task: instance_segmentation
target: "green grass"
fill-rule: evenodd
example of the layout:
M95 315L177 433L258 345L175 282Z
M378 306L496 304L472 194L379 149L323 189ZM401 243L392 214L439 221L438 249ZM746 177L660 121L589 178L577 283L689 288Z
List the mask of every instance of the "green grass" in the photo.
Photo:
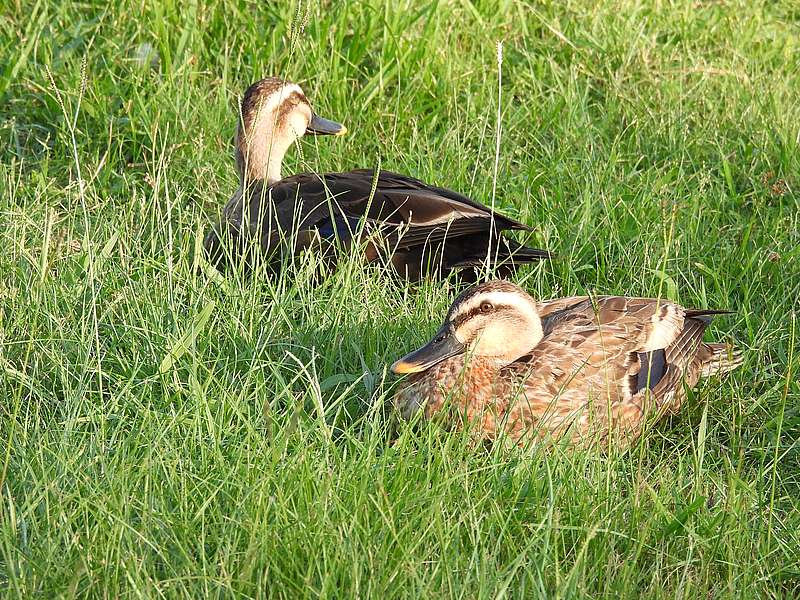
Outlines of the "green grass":
M800 400L797 315L800 292L800 11L793 0L519 2L512 0L305 4L123 0L112 3L9 0L0 18L0 440L0 590L10 597L529 597L790 598L800 594ZM452 284L406 289L354 262L316 288L309 261L282 277L210 278L197 270L201 233L236 187L231 144L236 98L253 79L279 73L300 82L319 113L344 122L352 133L343 139L307 139L284 171L349 169L379 164L490 201L495 180L497 206L537 227L533 242L560 255L516 278L540 298L589 292L665 296L692 306L736 309L736 315L716 320L708 337L733 340L745 350L746 364L731 376L702 385L679 416L654 428L628 453L480 449L434 426L403 427L383 408L395 384L386 365L434 331L453 296ZM500 159L494 180L498 104L497 40L503 40Z

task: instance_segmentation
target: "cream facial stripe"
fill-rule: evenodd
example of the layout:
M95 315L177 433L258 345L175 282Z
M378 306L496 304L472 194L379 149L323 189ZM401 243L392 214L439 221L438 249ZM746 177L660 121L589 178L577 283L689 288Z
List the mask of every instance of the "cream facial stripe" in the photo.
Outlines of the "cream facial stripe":
M277 90L270 95L261 110L262 114L273 114L280 106L280 105L294 93L303 95L302 89L296 84L292 83L288 83Z
M250 143L255 131L259 130L262 125L266 124L271 132L274 123L262 123L265 118L274 118L281 104L294 93L303 94L302 89L296 84L292 83L288 83L271 93L263 103L259 104L254 117L250 121L245 114L246 121L245 134L245 139Z
M288 119L286 124L291 130L296 137L302 137L305 133L309 123L312 117L310 109L307 104L303 103L295 105L288 115Z
M479 309L482 304L486 302L490 303L494 306L510 306L532 320L539 319L533 302L521 294L517 293L498 291L490 291L478 294L458 307L457 311L452 315L451 320L455 321L460 317L468 314Z
M266 101L259 105L254 121L250 125L251 131L257 128L256 123L265 118L274 118L282 104L295 93L302 95L302 90L297 84L289 83L272 92L267 98ZM270 128L276 124L268 123Z
M515 292L494 290L477 294L458 307L453 317L455 338L463 344L472 346L476 355L495 357L502 365L512 362L527 352L542 339L542 330L541 321L532 298L523 292ZM499 312L490 312L485 319L473 319L470 315L481 315L480 305L484 303L491 303Z

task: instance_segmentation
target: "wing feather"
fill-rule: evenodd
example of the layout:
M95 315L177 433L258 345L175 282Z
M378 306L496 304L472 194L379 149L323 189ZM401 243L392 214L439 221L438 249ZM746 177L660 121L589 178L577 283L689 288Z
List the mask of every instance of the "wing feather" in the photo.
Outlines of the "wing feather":
M347 242L363 234L376 235L366 252L367 261L383 255L401 272L418 273L429 272L445 276L451 269L475 266L475 259L491 249L497 257L496 263L507 262L510 268L550 256L547 252L511 243L509 252L494 252L504 230L531 230L528 226L500 214L454 191L426 184L416 179L388 171L379 171L377 178L372 170L363 169L348 172L319 174L308 173L291 176L268 186L264 181L254 181L243 191L237 191L225 207L220 225L207 235L205 243L208 254L216 259L215 264L223 262L222 239L234 239L237 243L227 254L241 254L248 242L256 241L264 252L285 246L294 234L309 231L317 232L315 239L338 239ZM421 263L434 254L441 255L442 263L433 268Z

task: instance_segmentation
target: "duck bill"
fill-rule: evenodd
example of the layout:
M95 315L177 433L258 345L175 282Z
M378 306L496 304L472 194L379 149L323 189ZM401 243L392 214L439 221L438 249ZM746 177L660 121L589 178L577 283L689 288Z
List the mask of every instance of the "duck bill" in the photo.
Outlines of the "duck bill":
M332 120L329 120L314 114L306 129L306 133L314 135L331 135L340 136L348 132L345 126Z
M447 359L465 352L466 348L456 337L451 324L445 324L428 344L408 354L395 362L391 367L392 372L396 374L406 374L422 372L434 366Z

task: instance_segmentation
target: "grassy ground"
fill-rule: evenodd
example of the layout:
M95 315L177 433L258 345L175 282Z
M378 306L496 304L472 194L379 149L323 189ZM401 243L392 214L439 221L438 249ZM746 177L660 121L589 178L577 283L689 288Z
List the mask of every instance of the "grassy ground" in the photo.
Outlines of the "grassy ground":
M794 0L516 2L512 0L312 4L122 0L112 3L9 0L0 17L0 416L0 589L9 596L202 597L538 597L787 598L800 594L800 403L797 316L800 287L800 102L800 12ZM491 201L500 106L501 119L496 205L538 228L533 241L562 257L517 278L539 297L595 292L667 296L688 305L736 309L736 315L716 321L708 337L733 340L747 351L743 369L700 387L682 415L654 428L628 453L477 450L435 427L402 428L382 408L395 382L385 366L432 333L452 297L454 287L425 285L415 290L389 285L386 275L350 264L321 287L311 288L307 263L291 276L211 279L196 270L201 232L236 187L231 150L235 100L250 81L271 73L300 80L319 113L344 122L352 133L345 139L308 139L290 158L286 171L344 169L378 164ZM503 40L502 84L498 95L497 40Z

